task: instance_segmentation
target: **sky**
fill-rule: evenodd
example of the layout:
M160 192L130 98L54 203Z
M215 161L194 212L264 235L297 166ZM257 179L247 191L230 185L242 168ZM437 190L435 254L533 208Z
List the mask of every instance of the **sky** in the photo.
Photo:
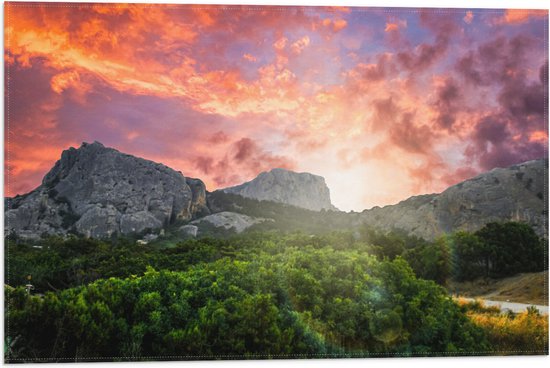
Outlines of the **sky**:
M214 6L71 4L5 4L5 195L22 194L36 188L65 148L95 141L124 152L168 165L187 176L201 178L210 191L251 180L261 172L277 167L323 175L331 191L332 202L341 210L359 210L396 203L412 195L438 192L487 170L548 156L548 132L544 106L548 104L548 11L535 10L427 9L404 8Z

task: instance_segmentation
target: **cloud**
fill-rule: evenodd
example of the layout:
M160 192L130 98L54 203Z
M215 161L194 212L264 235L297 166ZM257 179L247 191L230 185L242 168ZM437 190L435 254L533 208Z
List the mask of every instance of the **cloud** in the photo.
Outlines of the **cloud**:
M324 28L330 29L334 32L338 32L342 30L347 27L348 23L347 21L343 19L339 19L333 20L329 18L324 18L320 23Z
M529 10L525 9L507 9L502 17L496 19L495 24L520 24L524 23L528 21L532 18L548 18L548 10L537 10L533 9Z
M487 170L493 167L502 167L528 160L546 156L547 138L537 132L545 131L544 107L548 102L548 97L545 92L549 85L545 77L547 60L533 68L533 60L540 60L540 56L535 54L537 41L529 36L520 34L509 38L501 36L481 44L476 50L467 52L456 64L457 73L470 88L492 91L493 101L485 109L485 113L478 118L473 116L470 123L469 143L465 151L465 158L478 164L481 170ZM542 139L531 139L538 136Z
M27 9L10 3L7 7L11 26L6 29L9 60L19 60L20 64L27 67L32 60L45 59L51 67L59 70L61 75L55 86L58 91L62 88L59 84L61 76L91 73L121 92L153 95L161 97L178 97L195 101L194 108L212 111L219 109L221 113L232 109L235 101L243 100L239 110L243 112L256 104L247 100L248 96L256 95L256 87L239 89L241 74L237 67L232 70L216 65L233 40L241 39L254 43L263 42L263 35L245 31L249 27L235 27L235 23L247 23L250 28L263 27L273 27L273 33L317 23L321 18L308 16L300 9L290 9L283 14L275 7L266 7L266 12L251 12L245 7L231 7L231 17L220 7L205 6L188 12L184 8L160 5L153 7L136 4L131 4L112 11L101 5L83 8L78 12L55 7ZM294 44L293 50L298 54L308 45L309 37L305 36ZM276 50L283 51L288 41L284 36L273 42ZM279 54L278 65L284 65L288 60L288 55ZM245 52L244 57L249 61L257 61L257 57ZM200 37L207 34L206 41ZM239 91L248 95L243 97ZM196 59L201 58L200 65Z
M412 50L403 51L398 53L397 57L400 62L401 66L411 71L422 71L434 64L446 53L451 36L457 32L458 28L454 18L451 15L424 10L420 12L420 23L426 28L435 34L435 40L432 44L426 43L420 43Z
M417 154L426 154L430 152L432 147L432 140L434 136L429 127L425 125L417 125L414 114L410 112L402 113L399 123L394 125L389 131L390 141L395 145L401 148L408 153Z
M395 23L386 23L386 25L384 31L386 32L390 32L397 31L399 28L397 24Z
M195 158L195 167L201 174L208 175L212 173L213 169L213 165L214 161L212 157L199 156Z
M246 53L244 54L243 55L243 59L244 59L251 62L257 62L257 58L250 54Z
M398 119L399 113L400 115L400 110L394 101L393 97L389 97L387 98L373 101L373 106L375 115L375 119L378 124L376 124L376 127L380 127L389 126L393 125Z
M397 50L401 50L411 47L403 32L407 27L408 24L406 19L399 19L395 17L391 17L385 22L384 35L388 41L389 45Z
M229 148L228 153L215 164L211 158L203 158L199 160L202 172L214 175L213 179L217 187L235 185L250 180L263 171L268 171L274 168L294 169L295 164L292 160L286 157L272 154L262 149L260 145L250 138L244 137L232 143Z
M471 24L474 18L474 15L472 11L467 11L465 17L464 15L463 21L468 24Z
M222 131L219 131L213 134L208 138L208 142L214 144L218 144L227 142L229 139L228 135Z
M334 31L337 32L347 27L347 21L342 19L337 19L332 22L333 28Z
M497 116L489 116L482 119L476 126L473 136L473 141L466 152L467 156L471 159L475 159L479 163L482 170L488 170L495 167L505 167L531 159L544 157L548 152L543 142L535 141L530 141L528 137L521 136L512 140L512 132L509 126L509 122L505 118Z
M389 53L378 54L371 63L359 63L353 68L349 70L345 73L346 81L346 87L351 94L364 93L371 91L376 84L386 82L397 76L399 72L399 68L393 55Z
M544 119L545 89L548 85L547 60L540 17L530 17L522 23L487 25L490 14L476 9L474 19L467 13L403 12L387 19L387 13L352 9L263 7L253 11L245 7L148 7L130 4L73 8L48 6L25 7L7 3L10 22L6 26L5 64L9 71L6 105L10 111L6 169L11 180L8 196L34 188L65 147L96 139L121 151L162 162L190 176L202 178L210 190L252 179L261 171L283 167L324 175L345 209L359 209L378 204L388 204L411 195L437 191L492 166L536 158L544 154L548 140Z
M273 47L277 50L282 50L285 48L288 41L289 40L285 37L280 37L273 45Z
M386 23L384 31L387 32L395 32L399 30L400 29L407 28L407 22L406 20L392 19Z
M411 71L423 71L437 61L444 53L446 49L447 43L439 42L433 45L427 44L421 44L411 51L398 52L397 57L402 67Z
M6 88L5 105L6 109L5 142L5 189L6 195L22 194L38 186L43 176L53 165L58 158L60 152L57 147L70 145L75 143L74 130L68 126L63 132L60 125L60 115L58 111L63 105L63 97L51 90L50 85L51 78L55 75L55 71L46 67L42 64L24 65L18 61L14 61L9 76L6 80Z
M518 128L523 125L523 129L531 130L530 126L539 130L544 123L543 116L546 96L544 91L548 84L544 76L547 61L542 65L537 66L539 73L529 77L531 68L527 68L530 51L534 48L535 42L532 38L520 35L509 39L501 37L481 45L476 52L471 52L457 62L457 70L464 80L474 86L487 85L495 86L498 90L496 97L500 107L500 112L507 114L515 121Z
M257 155L258 148L252 140L248 138L244 138L234 143L234 147L236 151L233 157L237 162L242 162L248 159L254 158L252 156Z
M456 121L456 115L460 109L461 99L461 88L452 77L448 77L437 90L436 100L434 104L437 111L437 117L435 123L438 127L451 131Z
M53 91L60 94L70 86L79 82L80 78L78 72L73 70L68 72L58 74L51 78L51 87Z
M310 38L306 35L293 43L290 47L291 49L294 54L300 54L310 43Z

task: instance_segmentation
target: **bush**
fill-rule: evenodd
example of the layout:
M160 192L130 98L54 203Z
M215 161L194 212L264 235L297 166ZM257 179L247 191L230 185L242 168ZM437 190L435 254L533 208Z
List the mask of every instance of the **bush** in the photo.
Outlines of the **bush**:
M79 359L110 357L126 357L133 360L157 356L171 357L210 358L224 354L235 354L240 357L288 357L288 353L309 356L365 356L376 354L436 355L445 351L464 353L488 349L482 330L472 324L461 310L446 294L445 290L433 282L419 279L403 258L378 260L362 251L360 242L347 249L334 249L332 242L338 243L339 236L313 238L306 235L251 234L227 240L193 240L164 251L134 249L146 264L151 254L154 263L175 269L158 271L149 267L139 276L105 278L106 269L99 268L98 274L103 278L88 284L55 292L47 292L44 297L27 296L22 287L6 287L7 315L10 328L6 337L26 348L6 358L32 360L36 358L75 357ZM113 254L116 260L117 247L99 242L74 239L71 243L91 260L98 254ZM117 269L108 272L134 272L130 263L125 269L120 260L115 262ZM51 239L50 247L66 255L71 251ZM221 251L233 250L230 256L221 256ZM195 263L195 255L204 261ZM186 263L188 255L194 264ZM342 241L350 241L344 235Z

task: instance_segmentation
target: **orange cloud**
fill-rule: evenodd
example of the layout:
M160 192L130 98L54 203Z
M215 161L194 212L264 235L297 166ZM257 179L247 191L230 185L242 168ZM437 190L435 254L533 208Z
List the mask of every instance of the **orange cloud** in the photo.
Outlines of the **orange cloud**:
M544 143L548 141L548 132L546 131L534 131L529 137L529 141L534 142L542 142Z
M503 17L499 19L497 23L515 24L519 24L527 22L531 18L539 18L548 17L548 10L537 10L515 9L507 9Z
M243 58L248 61L252 62L256 62L257 60L257 58L250 54L246 53L244 55L243 53Z
M339 19L333 20L329 18L325 18L319 23L324 27L332 29L332 31L337 32L347 27L347 21L343 19Z
M474 15L472 11L467 11L465 17L464 15L463 21L468 24L471 24L473 20L474 16Z
M333 29L336 33L337 32L347 27L347 21L342 19L338 19L338 20L333 21Z
M399 27L396 23L386 23L385 32L389 32L396 31L400 28Z
M245 82L236 70L201 70L203 63L197 63L196 53L190 52L202 27L214 28L223 18L223 10L217 7L208 7L189 12L175 11L168 6L149 7L145 5L135 4L112 8L101 5L83 8L77 20L74 13L62 8L41 12L42 20L25 7L8 4L10 24L6 32L11 55L20 65L30 67L31 60L46 59L50 66L61 71L51 80L52 89L59 93L71 87L85 91L78 78L84 73L90 73L119 91L141 95L153 95L163 97L179 97L194 100L196 109L220 113L227 113L232 116L248 112L264 112L296 108L299 104L297 86L291 86L295 76L286 66L291 55L298 55L311 44L307 34L289 45L290 55L286 51L290 41L285 37L279 37L273 44L276 53L275 69L267 73L269 66L262 66L259 81ZM280 17L280 12L260 13L258 18L269 24L291 24L296 21L299 26L308 23L297 13L295 20L291 13ZM328 24L335 32L347 26L345 19L330 20ZM231 11L235 19L248 18L255 14L238 8ZM171 55L182 48L188 51L171 63ZM245 52L243 59L256 63L258 58ZM167 53L163 63L154 55L159 53ZM155 53L145 52L148 45L155 48ZM179 16L178 22L173 18Z
M407 27L407 21L405 20L394 19L387 22L386 23L384 31L387 32L394 32Z
M54 76L51 80L51 86L52 90L59 94L66 90L70 86L79 82L80 78L78 72L74 70L67 72L58 74Z

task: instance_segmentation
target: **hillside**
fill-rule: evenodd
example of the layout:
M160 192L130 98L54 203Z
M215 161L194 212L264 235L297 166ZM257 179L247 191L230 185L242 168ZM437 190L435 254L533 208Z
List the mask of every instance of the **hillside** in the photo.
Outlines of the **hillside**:
M547 291L548 279L548 271L533 273L524 273L501 279L479 279L472 281L457 283L459 282L451 282L448 287L449 291L454 294L458 294L465 297L485 299L499 301L511 301L520 303L544 305L548 305L548 295Z
M548 191L548 159L530 161L506 168L497 168L450 187L440 194L431 194L412 197L392 206L378 207L363 211L361 220L374 227L387 230L400 229L411 235L432 239L440 235L458 230L475 231L488 222L510 221L525 222L532 226L539 236L548 236L548 212L546 207Z

